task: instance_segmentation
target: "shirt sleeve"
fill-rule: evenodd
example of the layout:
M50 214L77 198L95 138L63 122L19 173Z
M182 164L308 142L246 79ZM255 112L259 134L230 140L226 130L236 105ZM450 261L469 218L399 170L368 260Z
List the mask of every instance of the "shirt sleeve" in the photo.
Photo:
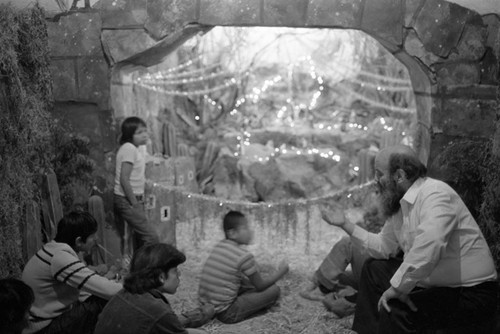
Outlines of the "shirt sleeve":
M153 334L188 334L187 330L183 327L178 318L173 312L167 312L159 319L153 329L150 333Z
M369 256L378 259L386 259L397 254L399 246L394 230L395 220L402 219L399 211L395 216L390 218L384 225L379 234L371 233L356 225L352 234L351 239L354 245L366 251Z
M121 162L128 162L133 164L136 160L137 153L137 149L134 145L129 143L124 143L120 149L120 152Z
M443 191L436 190L428 194L424 194L424 198L418 212L418 221L420 222L415 231L409 231L415 234L413 244L407 253L403 262L390 281L391 285L399 291L403 293L409 293L416 285L420 281L428 277L435 268L447 246L450 237L457 225L456 213L449 194Z
M240 265L240 269L242 273L248 277L253 274L257 271L256 263L253 254L249 253L243 259Z
M105 299L109 299L122 289L122 284L109 280L106 278L99 275L90 269L74 255L67 251L60 251L55 253L52 259L51 266L52 275L57 280L80 290Z

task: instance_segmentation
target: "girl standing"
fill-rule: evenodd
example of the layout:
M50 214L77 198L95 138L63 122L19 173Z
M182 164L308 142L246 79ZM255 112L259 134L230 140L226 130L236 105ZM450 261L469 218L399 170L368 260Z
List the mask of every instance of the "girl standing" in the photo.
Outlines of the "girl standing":
M116 163L114 189L114 205L116 224L122 238L121 242L122 254L127 240L124 240L124 236L125 226L123 221L125 220L133 230L134 234L133 246L134 250L140 248L143 244L158 243L159 239L157 234L149 223L145 215L144 206L145 169L146 153L146 144L149 138L147 130L146 124L140 117L129 117L123 121L121 128L121 135L120 146L116 158Z

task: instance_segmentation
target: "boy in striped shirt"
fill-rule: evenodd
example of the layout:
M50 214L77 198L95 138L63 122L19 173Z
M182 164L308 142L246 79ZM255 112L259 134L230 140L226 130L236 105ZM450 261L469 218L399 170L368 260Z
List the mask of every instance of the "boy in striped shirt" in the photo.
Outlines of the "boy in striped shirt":
M98 315L108 300L122 288L122 284L104 278L88 268L78 257L77 252L88 253L96 242L97 222L89 213L81 212L71 212L62 218L58 225L55 239L44 245L27 263L22 274L22 280L34 290L35 300L29 312L29 327L22 332L26 334L35 333L92 333L96 324Z
M280 294L280 289L274 284L288 272L289 268L288 264L282 260L277 271L269 277L263 278L258 271L254 257L244 246L251 242L253 234L246 218L241 212L231 211L223 218L223 227L226 238L216 245L209 256L202 270L199 289L199 299L202 304L212 304L215 309L217 319L225 323L234 323L239 322L258 312L271 306L276 302Z

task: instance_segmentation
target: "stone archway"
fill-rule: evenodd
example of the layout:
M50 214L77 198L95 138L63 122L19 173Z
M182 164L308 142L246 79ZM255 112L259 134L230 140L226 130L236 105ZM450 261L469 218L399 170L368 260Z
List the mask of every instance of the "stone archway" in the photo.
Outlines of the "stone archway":
M110 89L113 71L124 66L150 66L160 63L165 57L193 35L209 30L214 26L266 26L358 29L374 37L408 68L415 93L419 125L416 146L422 160L430 164L449 142L459 138L484 139L495 139L495 155L499 153L500 132L496 131L496 112L499 106L500 10L495 14L481 15L474 11L447 1L405 0L366 1L360 0L257 0L249 1L215 0L101 0L90 10L63 13L55 16L48 24L54 82L55 100L66 108L68 101L96 104L103 113L100 117L107 121L115 116L125 116L121 110L112 110ZM105 136L105 123L101 125L102 148L106 153L113 150L112 136Z
M408 68L416 98L418 124L416 146L423 161L431 161L448 142L458 137L491 138L495 132L494 120L497 107L499 42L499 18L494 15L481 17L478 13L453 3L442 1L404 1L400 0L368 1L262 0L258 1L202 0L192 1L178 0L164 1L144 0L128 1L102 0L98 13L80 15L95 15L101 24L101 39L104 51L111 65L118 66L129 64L139 66L150 66L161 62L165 56L193 35L214 26L268 26L358 29L374 37Z
M100 0L92 10L65 12L52 18L48 24L56 103L69 117L83 104L98 106L85 122L77 123L75 129L90 128L99 151L107 154L100 174L109 180L113 173L112 158L115 145L114 137L109 130L113 128L108 122L117 117L128 116L124 110L112 110L110 88L114 72L125 67L151 66L162 62L167 55L192 36L216 26L260 26L359 29L375 38L408 68L416 98L419 125L416 143L421 159L430 165L452 140L463 138L475 140L495 139L495 154L500 155L500 131L496 130L499 101L500 17L500 9L494 14L481 16L477 12L443 0L379 0L375 1L357 0ZM300 211L300 217L308 217L309 209ZM220 204L214 202L214 206L220 211ZM190 200L179 205L192 205ZM272 213L266 206L261 211ZM473 2L478 0L459 0Z

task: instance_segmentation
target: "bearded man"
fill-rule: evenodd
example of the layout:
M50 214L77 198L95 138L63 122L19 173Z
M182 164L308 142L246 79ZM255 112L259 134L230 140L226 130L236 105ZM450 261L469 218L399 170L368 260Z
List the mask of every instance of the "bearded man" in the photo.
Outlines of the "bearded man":
M380 192L382 209L388 218L380 233L373 234L346 220L342 214L322 212L324 219L330 224L341 227L350 237L353 244L368 253L371 258L365 261L361 274L353 326L353 330L360 334L379 333L416 333L428 330L450 329L455 333L489 333L494 325L498 288L497 275L492 257L485 239L473 217L457 193L445 183L426 176L427 169L419 160L417 154L408 146L399 145L381 150L375 158L375 178ZM401 250L404 254L402 259L394 256Z

